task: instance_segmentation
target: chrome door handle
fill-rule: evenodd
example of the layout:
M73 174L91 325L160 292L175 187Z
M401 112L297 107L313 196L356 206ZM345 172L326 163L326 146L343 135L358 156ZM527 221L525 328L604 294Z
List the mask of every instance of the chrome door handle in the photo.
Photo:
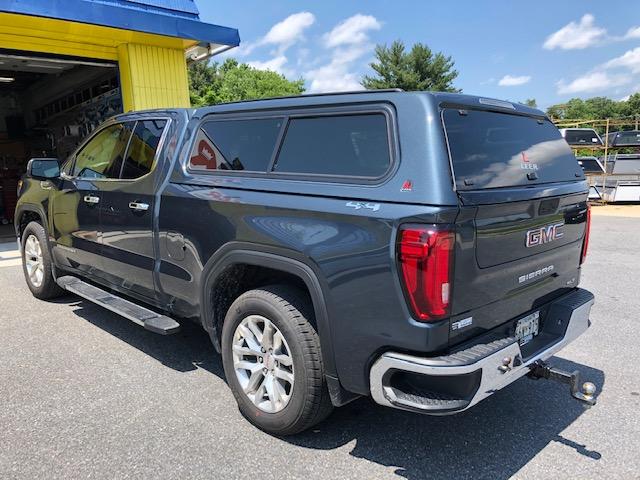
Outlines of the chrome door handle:
M130 202L128 207L132 210L137 211L147 211L149 208L149 204L145 203L135 202Z
M86 195L83 199L85 203L90 204L95 204L99 203L100 199L99 197L90 195Z

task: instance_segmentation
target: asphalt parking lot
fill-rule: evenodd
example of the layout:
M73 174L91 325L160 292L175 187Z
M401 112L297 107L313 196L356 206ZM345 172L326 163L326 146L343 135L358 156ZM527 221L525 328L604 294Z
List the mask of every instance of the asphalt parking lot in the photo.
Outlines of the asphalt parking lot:
M403 478L413 479L436 478L640 478L640 334L640 302L637 279L640 268L640 218L596 215L593 220L590 254L583 271L582 286L596 293L591 329L553 360L555 364L569 370L578 369L602 390L596 407L586 410L569 396L568 387L548 382L522 379L467 412L451 417L425 417L379 407L364 398L340 409L314 430L291 438L278 439L258 431L242 418L225 383L221 362L203 331L189 325L178 335L163 338L72 295L48 304L33 299L24 283L21 269L10 253L0 251L0 478L47 478L306 478Z

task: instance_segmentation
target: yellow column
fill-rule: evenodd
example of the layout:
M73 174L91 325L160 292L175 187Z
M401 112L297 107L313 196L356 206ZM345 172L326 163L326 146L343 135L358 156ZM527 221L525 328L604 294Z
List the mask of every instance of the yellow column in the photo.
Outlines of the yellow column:
M125 112L145 109L175 107L190 107L188 86L187 69L183 50L136 44L126 43L117 47L124 108Z

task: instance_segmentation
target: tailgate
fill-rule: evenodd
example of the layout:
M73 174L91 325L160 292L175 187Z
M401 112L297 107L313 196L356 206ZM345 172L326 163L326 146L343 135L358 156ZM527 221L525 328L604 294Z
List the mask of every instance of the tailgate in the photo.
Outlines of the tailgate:
M573 289L578 285L583 242L587 219L586 195L582 193L557 198L541 199L493 205L481 205L474 207L463 207L456 228L458 239L455 253L454 284L452 296L451 343L456 343L496 327L528 312L534 311L555 298ZM545 311L541 311L541 321L544 322ZM457 329L456 325L468 325Z
M578 283L583 240L587 223L587 188L582 171L570 149L556 128L548 119L509 113L475 110L445 109L442 114L450 150L452 171L461 205L461 211L456 223L457 238L455 256L450 343L454 344L502 325L515 330L515 319L539 311L540 322L546 321L543 305L575 288Z

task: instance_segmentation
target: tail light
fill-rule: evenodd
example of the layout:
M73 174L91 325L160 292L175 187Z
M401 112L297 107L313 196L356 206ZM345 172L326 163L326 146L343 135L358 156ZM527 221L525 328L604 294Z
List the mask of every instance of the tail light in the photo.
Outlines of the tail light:
M583 241L582 251L580 264L584 263L586 259L588 248L590 235L591 219L591 208L590 204L587 204L586 220L585 233Z
M404 289L413 310L416 319L423 321L432 321L447 317L449 313L454 239L454 233L450 230L440 228L433 226L410 225L401 228L397 248L398 258Z

